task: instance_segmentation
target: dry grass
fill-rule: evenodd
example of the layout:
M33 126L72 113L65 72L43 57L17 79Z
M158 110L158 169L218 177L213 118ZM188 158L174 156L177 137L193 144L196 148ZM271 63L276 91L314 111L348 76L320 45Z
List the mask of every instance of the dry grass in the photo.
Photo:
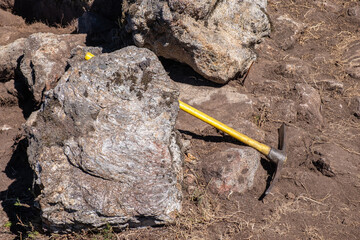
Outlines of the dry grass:
M292 224L287 224L288 220L287 219L291 216L300 216L304 217L307 215L311 215L315 217L319 217L328 216L329 212L331 212L331 208L330 204L325 201L331 197L329 193L322 199L315 199L307 194L302 194L294 198L296 199L283 200L283 196L279 195L276 196L271 200L276 203L277 207L268 216L264 217L265 223L254 232L260 236L263 231L269 232L273 232L274 234L285 235L289 234L288 237L291 237L291 232L294 230ZM310 231L306 225L297 227L303 228L304 232Z

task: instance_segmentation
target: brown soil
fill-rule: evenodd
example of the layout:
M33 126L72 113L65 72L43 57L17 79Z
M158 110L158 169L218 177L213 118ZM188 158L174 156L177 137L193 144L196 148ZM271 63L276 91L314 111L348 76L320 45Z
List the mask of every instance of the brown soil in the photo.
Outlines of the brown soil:
M0 99L9 98L9 101L0 106L0 218L0 239L21 238L26 235L39 239L252 239L358 239L360 235L360 124L359 114L360 80L348 75L343 55L350 43L360 39L360 17L350 15L348 9L359 5L359 1L338 0L334 1L282 1L268 0L268 13L272 21L273 29L271 36L257 47L258 58L251 68L246 78L232 81L228 85L259 100L250 120L265 132L264 142L272 146L277 145L277 129L284 120L288 126L288 159L279 181L270 195L262 199L262 195L274 170L266 159L262 159L261 165L256 174L254 188L241 194L216 195L208 187L209 178L203 170L209 155L221 150L239 145L236 141L180 111L177 127L183 137L192 143L185 160L183 191L184 195L183 212L179 215L174 225L157 228L131 229L115 234L110 227L98 233L88 232L65 235L51 235L40 232L37 209L33 206L32 173L26 159L26 141L22 136L21 126L27 118L25 105L15 103L7 95L0 95ZM73 28L51 28L41 23L28 25L19 17L3 12L0 16L0 32L13 32L8 40L0 33L0 46L9 43L20 37L25 37L34 32L46 31L61 33L72 32ZM287 103L301 104L301 97L295 88L298 83L311 85L320 94L322 121L318 116L298 114L292 117L283 112ZM181 86L188 85L199 91L220 87L204 80L186 66L173 62L164 60L164 64L171 77ZM211 99L212 105L203 110L208 113L220 111L216 106L221 106L220 99ZM263 98L280 99L279 104L260 104ZM341 84L330 88L326 82L329 78ZM222 111L238 114L238 105Z

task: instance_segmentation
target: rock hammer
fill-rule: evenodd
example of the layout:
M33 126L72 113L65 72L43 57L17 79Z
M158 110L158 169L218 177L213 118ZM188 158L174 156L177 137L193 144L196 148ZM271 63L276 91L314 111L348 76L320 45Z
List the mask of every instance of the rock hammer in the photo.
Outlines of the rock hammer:
M274 163L276 167L273 175L272 180L269 186L265 192L265 196L270 193L274 185L277 181L280 175L281 170L283 166L287 159L286 148L285 133L286 135L285 129L286 127L284 123L279 129L279 147L278 149L270 147L251 138L243 134L224 124L200 111L181 101L179 102L180 109L207 123L220 130L226 133L245 144L257 150L266 156L270 161Z
M179 105L180 109L205 122L222 131L226 133L245 144L257 150L266 156L271 162L275 164L275 172L273 173L272 180L269 186L265 192L265 196L270 193L274 185L277 181L280 175L281 170L283 166L287 159L286 148L286 143L285 139L286 135L285 129L286 127L284 123L279 129L279 149L273 148L257 141L243 134L224 124L202 112L183 102L179 100ZM85 56L85 60L90 60L94 55L88 52Z

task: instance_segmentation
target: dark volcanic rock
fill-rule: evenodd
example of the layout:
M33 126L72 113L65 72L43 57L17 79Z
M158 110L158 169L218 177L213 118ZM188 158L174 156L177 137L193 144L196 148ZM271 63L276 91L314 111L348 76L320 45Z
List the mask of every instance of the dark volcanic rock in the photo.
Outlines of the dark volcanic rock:
M49 91L42 107L39 111L32 114L28 120L26 129L29 141L28 155L30 164L36 173L38 183L42 191L38 199L42 212L43 224L52 231L78 230L82 228L100 227L109 224L117 227L154 225L171 222L176 212L181 210L182 193L179 183L182 177L181 166L182 162L180 149L177 143L174 127L178 111L178 92L155 55L150 50L134 47L127 47L112 53L99 55L88 61L73 63L54 89Z

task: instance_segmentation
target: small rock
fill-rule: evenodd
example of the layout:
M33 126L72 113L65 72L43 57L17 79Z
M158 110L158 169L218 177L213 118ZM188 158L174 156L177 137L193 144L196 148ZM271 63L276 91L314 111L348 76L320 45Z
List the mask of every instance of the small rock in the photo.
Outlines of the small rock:
M11 89L11 83L14 84L14 80L12 80L10 81L5 83L1 83L0 81L0 107L1 105L12 106L18 104L18 100L17 96L16 91L15 89Z
M4 83L5 88L7 92L15 97L19 96L18 95L18 92L16 88L15 87L15 79L14 81L13 79L9 81Z
M316 153L319 157L313 161L314 166L323 174L326 176L331 177L338 175L348 174L356 176L358 174L356 164L357 164L356 160L358 159L353 155L337 145L329 143L324 143L326 144L321 144L317 145L313 148L315 155Z
M221 194L226 194L235 192L240 193L252 188L255 174L260 162L260 153L252 148L248 147L243 147L241 148L232 148L216 153L208 157L209 164L207 164L203 170L205 174L204 175L208 178L210 189L215 192Z
M182 139L181 138L182 152L183 152L185 153L190 150L191 146L191 142L190 140Z
M347 12L350 17L356 21L354 22L360 23L360 6L357 6L349 8Z
M5 82L15 78L15 70L17 67L22 56L23 56L25 48L25 44L27 40L23 38L21 38L9 44L4 46L0 46L0 82Z
M316 167L318 171L319 171L325 176L330 177L334 177L335 175L335 174L331 168L330 166L330 162L326 159L325 158L321 158L313 162L314 166Z
M321 99L319 94L318 91L309 85L305 84L296 84L295 88L300 97L300 102L298 106L298 114L304 120L309 123L312 123L317 125L321 125L323 122L323 118L320 111L321 103Z
M344 89L344 85L343 83L338 81L334 79L325 79L318 82L318 84L322 85L324 88L325 89L329 91L334 91L338 93L342 93Z
M360 119L360 97L356 97L354 98L353 98L350 105L351 109L353 115Z
M196 190L196 186L191 186L193 185L187 187L187 191L189 195L193 195L194 194Z
M344 49L346 49L344 53L343 54L343 60L345 63L346 71L349 75L351 77L355 79L360 79L360 43L359 41L355 41L348 44L348 46Z
M274 70L275 73L284 77L288 78L292 78L303 79L307 77L309 75L310 71L309 67L305 62L300 59L296 58L292 58L282 63L277 66Z
M196 181L196 177L192 174L187 174L184 179L185 184L190 185L194 184Z
M285 195L286 200L287 199L290 200L294 200L295 199L295 195L293 193L289 192Z
M304 30L305 26L305 25L299 22L297 22L289 16L287 15L283 15L278 17L277 17L275 21L274 22L274 29L275 29L273 33L274 37L279 37L281 36L282 41L279 41L279 45L281 49L286 50L292 48L300 36L300 33Z

